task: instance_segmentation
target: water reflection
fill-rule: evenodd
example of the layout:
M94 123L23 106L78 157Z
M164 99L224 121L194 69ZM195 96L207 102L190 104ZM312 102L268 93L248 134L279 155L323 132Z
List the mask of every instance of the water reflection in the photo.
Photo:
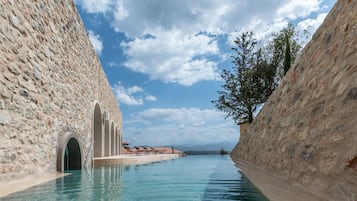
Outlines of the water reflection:
M256 188L244 175L239 172L237 168L233 165L231 160L227 160L227 156L221 156L221 157L215 169L210 176L208 184L206 188L203 200L206 201L219 201L223 200L236 201L268 201L268 199L256 189Z
M9 201L25 200L32 201L67 200L71 200L75 201L80 200L86 201L111 200L120 200L121 194L121 186L122 166L110 166L106 167L102 166L89 171L72 170L67 172L70 173L70 175L54 180L38 186L35 186L26 190L1 198L0 201L4 200Z
M109 200L124 201L177 201L188 200L211 201L237 200L246 201L265 201L267 200L245 177L241 175L228 157L214 156L189 156L184 158L165 162L142 165L112 166L107 166L97 167L91 170L87 171L74 170L70 171L71 175L55 180L0 199L8 201L19 200L37 201L60 200L87 201Z

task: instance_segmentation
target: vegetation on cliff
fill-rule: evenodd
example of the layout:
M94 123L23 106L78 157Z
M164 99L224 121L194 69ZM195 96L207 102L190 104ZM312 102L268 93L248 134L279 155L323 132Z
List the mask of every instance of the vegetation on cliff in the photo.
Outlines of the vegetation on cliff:
M212 101L216 108L226 113L226 118L231 116L234 121L238 125L245 122L252 122L254 113L260 104L264 103L272 93L282 78L295 60L302 46L298 42L297 32L294 25L289 25L277 33L273 34L272 40L265 46L258 47L258 41L254 36L253 32L244 32L234 41L235 46L231 48L235 54L231 56L233 65L232 70L223 70L221 76L224 81L222 86L223 90L218 91L219 99Z

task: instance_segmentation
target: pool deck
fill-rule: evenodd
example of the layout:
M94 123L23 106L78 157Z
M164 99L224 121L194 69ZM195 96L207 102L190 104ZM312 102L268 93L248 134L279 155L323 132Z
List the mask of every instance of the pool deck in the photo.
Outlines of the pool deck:
M57 172L52 172L48 173L44 173L39 175L30 175L26 177L19 179L13 179L15 180L0 183L0 198L16 192L21 191L34 186L56 179L69 175L70 174L66 174ZM173 159L177 158L182 157L182 154L152 154L148 155L122 155L110 157L96 158L93 159L95 165L122 165L143 164L150 163L160 161Z
M236 165L245 176L271 201L322 201L327 200L320 197L318 197L300 184L292 180L281 178L265 170L245 162L239 161L235 161Z
M39 175L30 175L26 177L7 182L1 183L0 184L0 198L16 192L21 191L26 189L46 182L69 175L70 174L66 174L57 172L52 172L54 173L47 173Z
M149 163L166 160L169 160L177 158L182 157L182 154L147 154L135 155L137 154L132 155L126 154L128 155L121 155L109 157L95 158L93 159L94 163L94 165L110 165L117 164L121 165L142 164Z

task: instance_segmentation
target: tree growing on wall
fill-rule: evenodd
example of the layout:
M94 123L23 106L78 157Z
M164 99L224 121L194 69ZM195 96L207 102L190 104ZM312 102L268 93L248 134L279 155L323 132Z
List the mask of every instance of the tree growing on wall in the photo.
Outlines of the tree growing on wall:
M302 47L298 41L299 34L296 30L296 26L290 23L287 27L284 28L277 33L274 33L272 39L268 45L266 49L267 55L268 53L269 63L276 68L277 76L277 82L282 79L282 78L286 73L297 57Z
M212 101L216 108L226 113L226 118L231 117L237 125L247 122L251 123L253 120L253 114L259 105L265 102L275 89L279 82L289 69L292 64L295 60L302 46L298 42L298 36L294 25L290 24L279 32L274 34L271 40L266 47L257 48L257 42L252 32L247 32L243 33L234 41L235 46L231 48L234 52L233 59L233 66L231 71L227 70L223 70L221 76L224 82L222 86L223 90L218 91L219 96L218 100Z
M223 90L218 92L219 96L218 100L212 101L217 109L223 111L227 114L226 117L232 117L236 124L253 121L253 114L256 110L258 105L264 101L264 89L262 80L260 76L263 73L258 73L263 67L265 62L256 50L257 41L254 37L252 32L244 32L234 41L235 45L232 49L236 54L232 56L234 65L231 71L227 70L223 70L221 76L225 83L222 86Z

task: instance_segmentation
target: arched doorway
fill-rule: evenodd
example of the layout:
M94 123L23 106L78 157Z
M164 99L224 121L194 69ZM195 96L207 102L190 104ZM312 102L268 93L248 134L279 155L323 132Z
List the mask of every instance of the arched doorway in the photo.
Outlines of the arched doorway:
M75 138L71 138L67 143L64 155L64 161L63 159L64 167L63 165L64 171L69 170L76 170L81 169L81 152L80 147L76 139Z
M114 129L114 125L112 121L111 126L111 133L110 131L111 139L111 154L112 156L116 155L115 152L115 138Z
M94 157L101 157L103 156L102 149L103 140L102 131L102 120L101 111L100 107L98 103L95 104L94 113L93 123L94 129L93 127L94 137Z
M72 170L81 169L82 165L81 146L78 140L79 136L75 134L64 133L62 137L60 138L58 143L57 160L57 171L63 172L66 170Z

